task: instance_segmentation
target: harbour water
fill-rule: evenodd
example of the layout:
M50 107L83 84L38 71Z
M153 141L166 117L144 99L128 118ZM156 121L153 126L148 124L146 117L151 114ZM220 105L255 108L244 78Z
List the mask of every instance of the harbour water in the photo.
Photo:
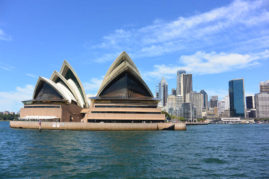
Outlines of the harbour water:
M35 177L40 178L62 178L66 177L83 178L187 178L195 177L202 178L269 178L269 124L259 125L258 124L248 125L237 124L233 125L212 125L188 126L186 131L84 131L68 131L46 130L40 132L37 130L11 129L8 122L0 122L0 178L24 178Z

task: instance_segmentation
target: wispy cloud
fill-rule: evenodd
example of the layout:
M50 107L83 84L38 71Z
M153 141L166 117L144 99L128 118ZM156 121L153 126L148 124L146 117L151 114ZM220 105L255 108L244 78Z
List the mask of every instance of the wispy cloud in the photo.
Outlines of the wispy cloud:
M167 78L174 76L179 69L184 69L190 73L199 74L215 74L233 70L247 67L259 64L260 60L269 59L269 49L261 52L249 54L227 53L221 52L223 53L219 53L213 52L208 53L201 51L199 51L194 54L190 55L184 55L180 57L178 65L167 65L163 64L154 66L154 70L149 72L144 73L145 76L150 77L160 77L164 76Z
M26 76L36 79L38 78L37 75L30 73L26 73Z
M34 86L32 85L27 85L23 87L15 87L17 88L13 91L4 91L0 92L0 111L4 111L7 110L17 112L23 105L21 102L21 101L26 100L28 100L32 98L32 94L34 89Z
M175 20L169 22L158 20L147 26L138 28L126 28L118 29L111 33L103 37L102 41L98 44L94 45L92 48L106 50L107 53L97 59L98 62L103 62L114 59L109 56L114 51L120 51L125 50L130 53L131 53L134 58L159 56L170 53L186 51L192 52L207 48L221 49L220 51L228 47L231 51L239 47L238 44L244 44L244 42L255 39L255 44L246 44L244 49L241 48L243 51L247 49L251 51L252 47L267 48L269 43L263 43L263 37L268 37L269 33L268 25L269 23L269 18L268 3L265 1L247 1L237 0L227 6L222 7L188 17L179 17Z
M0 62L0 69L6 71L12 71L15 67L11 65L5 64L4 64Z
M96 93L100 86L103 80L102 78L98 79L100 78L91 78L90 82L85 82L84 85L85 91L88 93L92 93L90 94Z
M116 57L121 53L119 52L115 53L109 53L96 58L95 59L94 61L98 63L101 63L109 61L116 59Z
M0 31L0 40L7 41L11 40L11 36L7 35L1 28Z

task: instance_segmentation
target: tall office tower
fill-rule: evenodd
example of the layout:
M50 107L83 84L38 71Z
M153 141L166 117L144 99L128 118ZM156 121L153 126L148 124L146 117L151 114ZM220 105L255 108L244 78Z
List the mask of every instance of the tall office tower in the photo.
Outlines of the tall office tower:
M257 93L259 94L255 94L255 98L256 112L256 117L259 118L269 118L269 93Z
M208 96L205 90L201 90L200 92L203 96L203 109L206 110L208 109Z
M171 93L172 95L176 96L176 89L172 88Z
M196 110L196 117L198 118L202 118L203 101L203 95L204 94L195 92L191 91L193 92L187 93L186 97L186 101L189 103L191 103Z
M220 101L219 100L217 104L218 112L219 116L220 116L224 113L225 109L225 100L224 99Z
M264 82L260 82L260 93L269 93L269 80L268 80Z
M229 81L229 91L230 109L230 116L233 117L245 117L245 105L244 88L244 80L242 79L235 79Z
M186 95L191 92L192 92L192 74L183 74L181 90L182 97L183 95L184 102L186 102Z
M181 94L182 82L183 74L186 74L186 71L184 70L178 70L177 73L177 80L176 91L176 95L180 95L183 96L182 92Z
M255 98L256 116L258 118L269 118L269 80L260 83L260 93L256 94L255 93Z
M168 92L168 85L165 79L163 77L161 81L159 84L159 93L160 105L164 107L165 106L167 102Z
M210 103L210 107L213 108L217 107L218 100L218 96L211 96Z
M254 96L246 96L246 106L247 110L254 109L255 107L255 105Z
M229 96L225 96L224 98L225 104L225 110L230 110L230 107Z

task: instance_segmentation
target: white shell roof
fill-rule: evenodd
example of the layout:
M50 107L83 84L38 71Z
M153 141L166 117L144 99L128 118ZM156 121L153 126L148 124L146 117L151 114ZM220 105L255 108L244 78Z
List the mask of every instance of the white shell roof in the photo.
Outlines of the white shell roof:
M80 87L81 91L81 93L79 89L79 91L80 95L81 94L83 102L83 105L85 105L85 107L89 107L87 96L86 97L85 91L81 82L77 75L69 63L65 60L64 61L60 72L64 77L64 74L65 70L69 69L72 72L78 83L79 87L77 87L78 90ZM75 86L77 86L76 83L75 84L74 82Z
M70 90L71 91L67 90L72 93L72 94L75 99L74 101L76 101L79 106L83 108L84 104L83 97L82 98L81 94L78 89L74 82L70 79L69 80L69 81L64 78L59 72L55 71L54 72L51 77L52 82L53 81L56 81L57 78L60 78L63 83L64 81L64 83ZM71 81L73 82L70 82Z
M106 74L102 83L97 93L97 96L99 96L108 84L119 75L125 71L127 71L127 70L133 74L145 87L151 96L153 96L152 93L142 78L137 68L131 59L127 54L126 52L123 52L113 63Z
M70 96L70 95L67 91L69 90L63 85L57 85L56 83L51 80L44 77L39 77L38 81L35 88L33 95L33 99L36 93L37 88L40 82L44 82L48 84L53 88L66 100L67 100L70 104L72 100L72 96Z

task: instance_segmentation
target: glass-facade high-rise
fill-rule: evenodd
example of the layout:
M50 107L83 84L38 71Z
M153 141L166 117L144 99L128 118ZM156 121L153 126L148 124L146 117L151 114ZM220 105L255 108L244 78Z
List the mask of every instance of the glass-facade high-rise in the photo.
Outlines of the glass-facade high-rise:
M254 96L246 96L246 107L249 111L249 109L254 109L255 107Z
M244 80L242 79L236 79L234 80L230 80L229 83L229 90L230 108L230 116L233 117L245 117L245 105L244 88Z
M207 110L208 108L208 96L205 90L201 90L200 93L203 94L203 109Z
M186 74L186 71L184 70L178 70L177 73L177 82L176 91L176 95L179 95L183 96L182 91L182 82L183 74Z
M159 97L161 106L165 107L163 106L165 106L167 102L168 92L168 85L165 79L163 77L161 81L159 84Z

